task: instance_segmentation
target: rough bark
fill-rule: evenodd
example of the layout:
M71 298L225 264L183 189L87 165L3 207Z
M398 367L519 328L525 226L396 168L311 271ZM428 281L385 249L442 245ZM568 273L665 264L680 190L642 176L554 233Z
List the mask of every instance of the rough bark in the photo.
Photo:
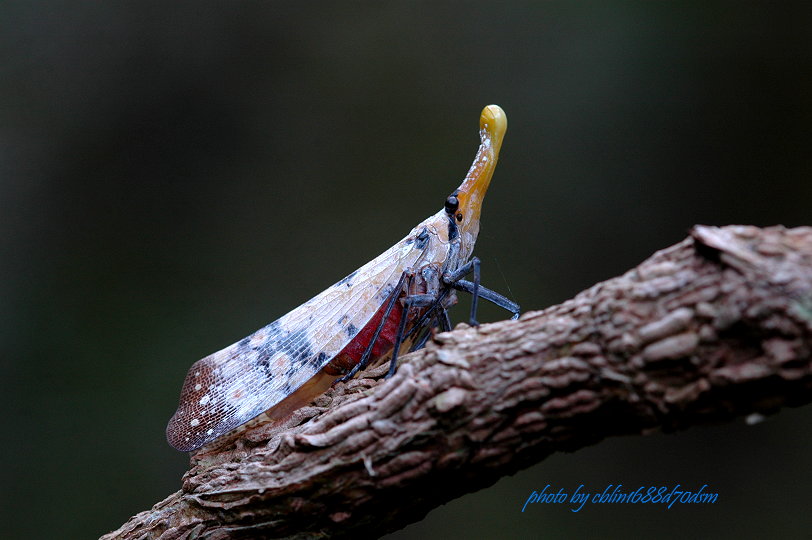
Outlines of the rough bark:
M736 227L694 227L689 238L656 254L626 274L599 284L560 305L522 315L521 319L442 333L423 350L404 358L394 378L383 380L367 374L331 389L311 406L299 410L284 426L252 428L221 450L195 457L180 490L103 538L249 538L380 535L421 519L428 511L460 495L489 486L501 477L536 463L555 451L572 451L612 435L668 431L753 413L770 414L782 407L803 405L812 399L812 229Z

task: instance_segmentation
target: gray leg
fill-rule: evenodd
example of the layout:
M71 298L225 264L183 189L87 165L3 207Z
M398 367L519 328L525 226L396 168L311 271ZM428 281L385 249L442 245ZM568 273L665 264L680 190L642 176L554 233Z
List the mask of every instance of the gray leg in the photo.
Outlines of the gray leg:
M498 293L480 285L478 288L478 295L483 299L487 300L513 314L512 319L518 319L520 312L520 306ZM473 293L474 287L474 283L461 279L450 285L455 289L470 293Z

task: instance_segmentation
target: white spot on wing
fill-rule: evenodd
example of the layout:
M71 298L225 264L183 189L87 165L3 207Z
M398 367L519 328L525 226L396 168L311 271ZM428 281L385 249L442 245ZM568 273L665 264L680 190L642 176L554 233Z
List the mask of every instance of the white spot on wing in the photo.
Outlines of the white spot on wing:
M194 427L198 426L200 422L197 418L193 419L192 419L190 423L191 426Z

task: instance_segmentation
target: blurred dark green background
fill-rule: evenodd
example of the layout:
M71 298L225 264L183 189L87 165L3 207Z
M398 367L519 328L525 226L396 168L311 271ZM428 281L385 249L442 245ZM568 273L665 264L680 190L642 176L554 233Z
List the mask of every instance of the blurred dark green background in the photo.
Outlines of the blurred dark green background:
M476 150L478 113L486 103L499 103L510 117L507 139L485 208L478 249L486 283L531 309L543 308L631 268L654 251L680 241L692 224L808 225L812 182L812 12L758 2L314 3L299 6L268 2L119 2L76 4L53 2L0 4L0 314L4 470L0 486L3 538L90 538L112 529L179 488L188 458L165 444L164 431L189 364L268 323L383 251L440 206L463 176ZM558 455L495 486L447 504L391 538L534 536L624 538L643 535L670 538L795 536L810 531L810 408L786 411L754 427L740 423L665 435L610 440L573 454ZM520 508L531 491L548 485L601 491L607 484L708 486L720 496L715 506L588 506L578 514L556 505Z

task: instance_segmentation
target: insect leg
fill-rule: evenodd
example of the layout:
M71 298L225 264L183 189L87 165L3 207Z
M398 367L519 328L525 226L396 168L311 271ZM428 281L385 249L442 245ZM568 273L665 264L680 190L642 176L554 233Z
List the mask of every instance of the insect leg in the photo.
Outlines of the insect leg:
M420 294L407 297L403 300L404 306L404 312L399 324L395 339L389 370L385 378L389 378L394 374L401 345L405 337L405 329L410 307L424 307L433 304L436 300L434 295L428 294Z
M442 308L438 316L438 320L441 332L446 332L451 330L451 321L447 309Z
M425 333L421 336L419 340L414 343L411 347L408 352L410 353L418 350L424 347L428 340L432 334L432 329L436 324L436 320L432 320L432 323L430 327L426 329Z
M424 347L430 337L432 337L434 328L439 327L441 332L450 331L451 325L447 310L441 308L441 312L436 310L430 325L424 335L408 350L411 352L418 350Z
M395 371L399 350L402 342L406 324L408 317L408 311L411 306L408 302L404 302L404 312L399 324L394 344L389 370L385 378L391 377Z
M520 306L502 295L485 287L480 285L478 289L478 295L483 299L487 300L513 314L512 320L518 319L520 312ZM469 281L460 279L450 285L455 289L470 293L472 293L475 284Z
M373 348L384 326L390 315L395 302L399 296L403 289L406 279L411 279L414 273L410 270L404 271L389 297L386 309L382 318L361 358L359 362L345 375L335 381L338 382L343 382L348 380L367 365ZM406 319L407 313L404 313L402 318Z
M433 305L420 317L404 337L404 339L410 337L415 332L425 327L428 320L434 317L438 306L448 295L451 289L445 288L437 295Z
M473 271L474 276L472 289L469 291L472 295L470 322L470 326L478 326L479 324L476 319L476 314L478 303L480 284L480 261L477 257L473 257L470 261L461 267L454 271L443 275L442 280L444 284L452 286L463 277Z
M447 310L439 305L439 301L447 295L448 290L445 290L434 306L419 320L423 322L431 314L431 322L427 330L424 335L420 337L408 351L411 352L418 350L424 347L429 338L432 337L434 328L439 327L440 332L446 332L451 330L451 321ZM410 335L414 329L413 327L406 337Z

